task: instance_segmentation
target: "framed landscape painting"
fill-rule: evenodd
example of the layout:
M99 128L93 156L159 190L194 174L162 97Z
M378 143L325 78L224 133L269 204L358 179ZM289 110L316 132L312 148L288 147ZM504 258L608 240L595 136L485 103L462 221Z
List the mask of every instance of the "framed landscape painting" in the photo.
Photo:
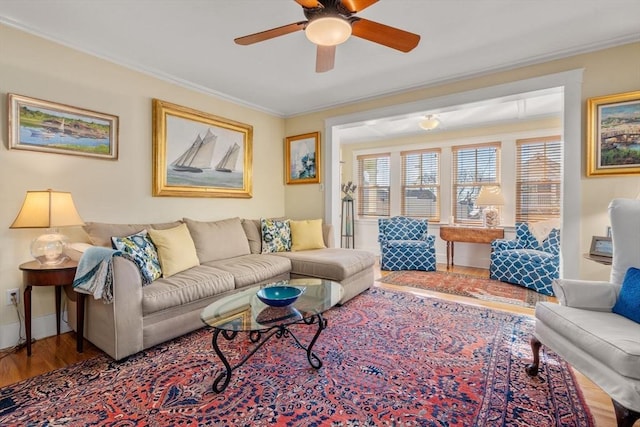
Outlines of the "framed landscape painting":
M8 94L8 149L15 149L84 156L108 159L114 160L118 158L118 120L117 116L15 94Z
M319 131L285 138L285 180L286 184L298 184L319 183L321 166L320 157L320 142Z
M640 91L619 94L588 99L587 160L587 176L640 174Z
M252 198L252 126L189 108L154 99L153 106L153 196Z

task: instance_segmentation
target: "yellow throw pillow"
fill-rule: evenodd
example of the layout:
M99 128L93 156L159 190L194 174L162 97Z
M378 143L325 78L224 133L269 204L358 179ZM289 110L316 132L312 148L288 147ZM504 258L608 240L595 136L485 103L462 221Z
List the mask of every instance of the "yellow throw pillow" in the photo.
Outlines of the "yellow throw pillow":
M161 266L163 277L169 277L180 272L200 264L196 251L194 242L185 223L179 226L174 228L163 230L148 229L148 233L156 247Z
M290 222L292 245L291 250L296 251L325 248L322 227L322 219L313 220L291 221Z

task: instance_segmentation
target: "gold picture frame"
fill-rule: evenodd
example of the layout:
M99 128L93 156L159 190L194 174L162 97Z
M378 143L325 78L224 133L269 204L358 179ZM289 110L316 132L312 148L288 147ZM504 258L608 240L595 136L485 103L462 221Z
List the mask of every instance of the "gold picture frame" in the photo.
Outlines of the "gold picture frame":
M15 94L7 94L8 112L8 148L13 149L83 156L113 160L118 160L118 117L116 116L53 102Z
M612 95L590 98L587 102L588 125L587 132L587 176L604 176L640 174L640 90Z
M252 198L252 149L253 127L249 125L153 98L153 196Z
M286 184L308 184L320 182L321 161L320 142L320 132L312 132L285 138L285 180Z

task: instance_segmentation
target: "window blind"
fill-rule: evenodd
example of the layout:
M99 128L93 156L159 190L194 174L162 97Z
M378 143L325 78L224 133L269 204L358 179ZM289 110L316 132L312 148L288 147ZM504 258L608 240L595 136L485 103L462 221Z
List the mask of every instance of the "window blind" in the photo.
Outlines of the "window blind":
M401 190L402 198L401 212L402 216L425 218L435 222L440 220L440 149L422 150L401 152L402 170L402 186Z
M516 193L516 222L531 222L560 217L563 152L563 146L560 136L550 136L552 137L517 140L517 170Z
M362 217L373 216L390 216L390 153L381 154L357 156L358 172L358 186L357 190L358 196L356 201L358 215Z
M482 209L475 205L475 201L482 187L499 185L500 167L500 142L494 142L485 144L458 146L452 147L453 174L452 195L452 212L456 223L463 223L473 225L482 224Z

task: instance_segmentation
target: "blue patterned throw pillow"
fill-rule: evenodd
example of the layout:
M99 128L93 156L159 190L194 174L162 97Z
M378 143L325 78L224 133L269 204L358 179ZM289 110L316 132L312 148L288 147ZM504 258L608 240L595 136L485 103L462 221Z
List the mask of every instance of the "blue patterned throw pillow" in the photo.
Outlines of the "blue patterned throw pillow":
M149 284L160 277L162 273L157 251L155 246L149 237L146 229L140 232L126 237L111 237L113 248L119 250L126 254L130 255L140 271L143 279L143 285Z
M632 267L627 270L617 301L612 310L613 312L630 319L640 324L640 269Z
M289 220L261 219L262 249L262 253L286 252L291 250L291 233Z

